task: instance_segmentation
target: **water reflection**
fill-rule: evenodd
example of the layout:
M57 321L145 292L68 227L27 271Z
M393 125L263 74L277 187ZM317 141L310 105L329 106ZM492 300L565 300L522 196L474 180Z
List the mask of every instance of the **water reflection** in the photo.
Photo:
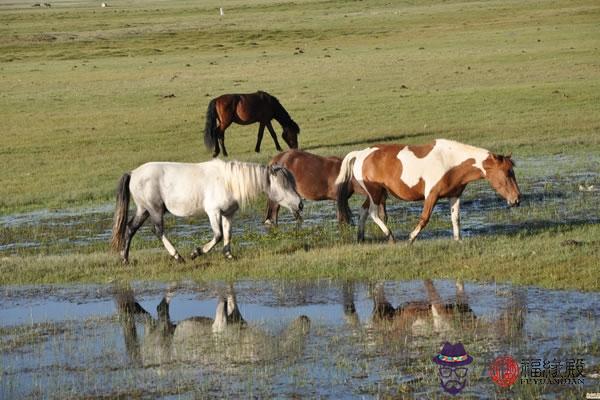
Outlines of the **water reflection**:
M541 290L543 289L429 280L405 282L325 282L243 281L232 284L214 283L141 284L49 287L4 287L0 293L0 324L2 373L0 398L31 397L72 397L73 392L82 397L167 397L175 394L184 398L213 397L371 397L432 398L441 395L436 369L431 360L443 342L462 342L472 358L467 385L460 395L470 397L494 397L497 389L486 374L488 365L497 355L510 354L516 358L583 358L587 373L584 387L519 385L512 388L515 397L563 398L589 391L600 384L594 375L600 367L599 324L600 294Z
M302 353L305 339L310 330L310 319L304 315L299 316L277 335L273 335L247 323L239 310L233 285L230 285L226 294L218 297L214 318L195 315L175 323L170 318L170 304L175 292L169 287L156 309L158 318L154 318L135 299L133 291L129 285L115 287L115 302L120 323L122 327L126 350L133 364L139 366L163 365L175 362L199 363L205 366L226 361L231 363L262 362L295 357ZM142 337L137 333L136 320L142 324Z

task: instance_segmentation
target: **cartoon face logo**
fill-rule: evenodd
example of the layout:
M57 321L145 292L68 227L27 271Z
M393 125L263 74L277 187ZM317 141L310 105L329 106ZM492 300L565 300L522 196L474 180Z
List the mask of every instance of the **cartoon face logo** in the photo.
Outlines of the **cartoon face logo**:
M466 385L468 370L467 366L474 360L471 356L467 354L465 349L462 343L451 344L446 342L441 345L440 353L433 358L433 362L438 364L438 372L440 379L440 383L443 390L451 395L455 395L462 391Z

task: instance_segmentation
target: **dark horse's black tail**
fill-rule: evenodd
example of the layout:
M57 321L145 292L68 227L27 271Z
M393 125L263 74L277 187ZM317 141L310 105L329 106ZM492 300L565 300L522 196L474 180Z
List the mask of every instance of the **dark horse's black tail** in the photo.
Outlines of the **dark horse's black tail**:
M209 103L206 114L206 120L204 136L204 141L205 145L209 151L214 150L217 144L217 120L216 103L216 99L212 99Z

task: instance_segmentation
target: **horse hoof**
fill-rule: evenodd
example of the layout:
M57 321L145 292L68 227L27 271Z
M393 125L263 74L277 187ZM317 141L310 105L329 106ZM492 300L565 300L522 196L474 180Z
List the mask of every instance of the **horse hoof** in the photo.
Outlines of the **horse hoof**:
M228 252L224 254L225 258L228 259L233 259L233 257L231 253Z
M127 259L122 259L122 265L127 266L129 265L129 260Z
M193 260L199 256L203 254L201 249L198 248L192 252L190 256L191 260Z
M186 262L185 261L184 258L179 255L177 255L174 257L177 262L181 264Z

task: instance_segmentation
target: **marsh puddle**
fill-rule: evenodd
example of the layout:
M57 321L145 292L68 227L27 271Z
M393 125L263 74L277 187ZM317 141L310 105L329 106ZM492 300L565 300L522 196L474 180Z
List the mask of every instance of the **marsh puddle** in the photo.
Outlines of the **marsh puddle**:
M495 194L486 182L476 182L468 186L462 198L461 207L463 236L469 236L500 232L505 233L527 230L543 229L559 224L600 223L600 185L597 161L591 160L585 165L590 172L580 172L560 173L564 166L576 162L572 159L559 156L554 159L528 159L519 162L519 170L534 173L535 178L518 178L523 196L522 206L518 209L507 209L505 202ZM95 246L105 248L110 236L112 221L113 203L94 208L81 210L39 211L30 213L0 216L0 256L45 251L51 253L70 251L79 251L84 247ZM208 241L212 234L207 218L179 219L167 217L167 232L177 246L192 248L200 241ZM415 225L422 208L422 202L409 203L393 199L388 202L390 226L395 232L397 238L405 237ZM236 215L233 226L234 246L245 246L253 243L253 239L245 240L243 235L250 232L264 234L268 231L262 223L265 211L258 203L255 208ZM337 230L334 202L310 202L305 204L303 227L308 229L327 226ZM452 237L447 200L441 200L436 207L430 225L421 233L421 238L442 237ZM133 243L142 242L146 246L162 247L146 225L141 229ZM284 210L279 214L282 229L294 229L295 225L289 212ZM356 212L363 200L361 196L352 196L351 207ZM381 233L375 230L369 235L376 238Z
M545 290L505 285L458 284L450 281L422 281L369 283L324 281L292 283L281 281L243 281L232 283L194 283L19 287L2 287L0 298L1 365L0 398L40 398L138 397L143 398L253 397L264 398L375 398L383 396L402 398L429 398L443 396L432 359L445 341L462 343L473 360L468 372L468 382L460 397L480 398L511 397L561 398L575 394L583 399L585 391L598 391L600 366L600 294ZM487 367L496 356L509 354L521 362L535 360L577 360L584 384L518 384L501 393L487 375Z

